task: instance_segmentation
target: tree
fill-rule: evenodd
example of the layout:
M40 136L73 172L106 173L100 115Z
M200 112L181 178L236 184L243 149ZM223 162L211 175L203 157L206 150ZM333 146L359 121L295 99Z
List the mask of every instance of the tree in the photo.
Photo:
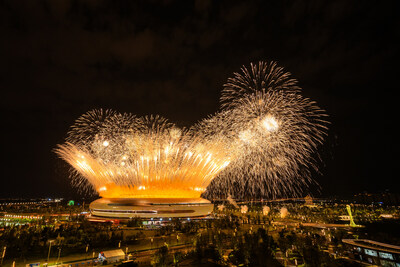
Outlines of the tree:
M142 220L138 217L134 217L132 218L127 222L127 226L130 227L141 227L142 225Z
M285 234L284 230L283 230L279 232L278 244L281 251L285 254L288 249L290 248L290 244L288 239L285 235Z
M234 249L230 255L230 260L234 265L241 266L282 266L274 258L273 253L276 247L276 244L271 236L269 236L265 230L260 227L257 232L252 234L246 234L238 240Z
M167 260L169 252L168 251L168 247L169 246L165 245L161 247L156 251L156 252L154 256L154 260L156 264L156 266L167 266L168 261Z
M177 251L177 253L176 251L173 255L173 262L175 267L176 265L176 267L180 265L178 264L182 261L183 257L183 256L182 252Z

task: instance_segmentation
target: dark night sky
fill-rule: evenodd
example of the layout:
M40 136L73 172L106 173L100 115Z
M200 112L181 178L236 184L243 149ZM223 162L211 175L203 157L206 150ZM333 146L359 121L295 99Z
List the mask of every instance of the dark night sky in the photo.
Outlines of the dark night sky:
M244 64L260 60L274 60L293 74L303 88L303 94L317 101L319 106L327 110L332 124L326 144L321 150L325 165L321 169L322 175L314 177L322 186L322 196L364 191L376 192L387 189L399 193L397 162L395 150L397 134L395 127L399 120L395 118L398 65L398 42L400 26L396 1L295 1L66 1L41 0L28 1L0 0L0 31L1 145L2 158L0 197L17 196L74 196L76 190L70 185L67 166L52 151L56 145L63 142L70 125L82 114L94 108L108 108L140 115L159 114L182 126L189 126L207 115L218 111L220 91L227 79Z

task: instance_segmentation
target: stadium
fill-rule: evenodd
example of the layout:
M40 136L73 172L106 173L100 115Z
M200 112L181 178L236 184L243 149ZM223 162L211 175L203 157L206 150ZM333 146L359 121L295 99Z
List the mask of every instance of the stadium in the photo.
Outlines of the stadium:
M92 202L89 207L91 213L89 217L89 221L96 221L100 222L109 221L120 221L125 222L133 218L138 217L145 221L168 221L174 218L190 219L195 218L204 218L210 215L213 210L213 204L208 200L201 198L101 198Z

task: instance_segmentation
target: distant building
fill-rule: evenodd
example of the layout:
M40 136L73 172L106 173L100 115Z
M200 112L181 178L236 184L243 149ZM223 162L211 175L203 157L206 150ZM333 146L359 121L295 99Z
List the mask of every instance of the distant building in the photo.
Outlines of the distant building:
M361 204L374 204L395 205L399 205L400 203L400 194L396 193L387 192L375 193L370 193L365 192L354 195L353 200Z
M7 213L5 212L0 214L0 223L6 224L8 223L13 224L11 223L31 222L40 220L44 220L53 219L61 221L68 221L70 217L71 214L65 213Z
M381 266L400 267L400 246L393 245L364 239L344 239L341 241L351 248L351 252L350 256L357 260L371 264Z
M313 199L310 195L307 195L304 199L305 203L304 205L311 208L317 207L318 206L314 204Z
M309 195L308 195L304 198L305 202L305 205L313 205L313 198Z
M350 216L348 215L340 215L339 218L340 220L345 221L350 221Z

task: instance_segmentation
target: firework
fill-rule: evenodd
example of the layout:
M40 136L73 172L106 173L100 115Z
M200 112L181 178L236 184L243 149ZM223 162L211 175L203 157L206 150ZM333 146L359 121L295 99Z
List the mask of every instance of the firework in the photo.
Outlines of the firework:
M159 116L147 116L139 118L134 115L107 110L95 110L81 116L72 127L65 144L58 146L56 153L73 167L77 184L89 186L105 198L198 198L202 193L229 196L237 196L241 194L278 196L301 192L310 180L310 170L317 168L314 159L318 147L322 144L326 131L325 114L314 102L301 96L297 81L275 64L260 63L251 65L250 69L242 68L242 74L236 73L224 86L221 99L221 110L190 128L180 129L166 119ZM211 187L206 191L211 182Z
M205 129L211 135L219 133L228 138L232 147L231 152L233 156L230 164L210 186L207 195L230 195L241 198L259 196L277 197L298 196L303 192L312 181L311 176L313 170L317 171L318 147L323 143L327 130L326 113L311 100L302 96L296 80L290 78L290 74L285 72L274 63L268 64L261 62L257 64L251 64L250 69L242 68L242 74L236 73L234 78L228 79L228 83L224 85L221 100L223 107L219 113L205 120L200 124L200 128Z
M110 111L104 112L100 110L87 113L78 119L68 137L68 142L57 149L57 153L72 166L80 177L96 190L102 197L134 197L138 198L159 197L199 197L214 177L225 167L229 164L229 152L223 149L223 145L217 140L208 140L185 129L179 129L165 119L157 116L138 118L129 114L121 114Z
M224 85L224 89L222 92L221 101L223 107L232 106L245 96L270 91L278 91L282 90L286 92L291 92L296 93L301 91L301 89L297 84L297 80L292 78L290 72L285 72L283 68L278 66L276 62L265 62L261 61L256 64L251 63L250 68L242 67L241 69L241 73L234 73L234 78L229 78L227 83Z

